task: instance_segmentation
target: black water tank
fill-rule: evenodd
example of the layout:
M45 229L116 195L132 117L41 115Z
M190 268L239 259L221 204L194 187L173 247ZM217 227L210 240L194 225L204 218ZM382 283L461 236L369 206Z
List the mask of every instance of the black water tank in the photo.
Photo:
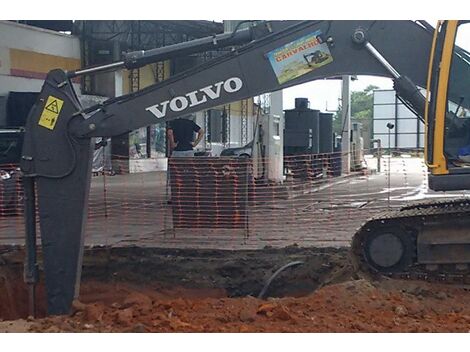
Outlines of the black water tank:
M298 110L305 110L309 108L309 102L308 98L295 98L295 109Z
M319 116L319 153L333 153L333 113L320 113Z
M315 154L319 153L319 111L311 109L295 109L285 111L284 149L286 155L299 154Z

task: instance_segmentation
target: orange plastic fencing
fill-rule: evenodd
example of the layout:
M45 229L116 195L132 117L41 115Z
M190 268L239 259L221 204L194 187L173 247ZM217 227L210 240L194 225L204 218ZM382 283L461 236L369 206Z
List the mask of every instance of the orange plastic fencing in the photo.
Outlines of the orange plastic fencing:
M352 157L353 171L347 174L341 174L341 154L307 155L285 156L281 167L283 179L272 180L270 168L276 161L267 160L253 164L251 159L219 157L174 158L157 160L143 159L135 161L132 170L141 169L145 171L127 174L111 172L98 173L92 177L85 242L89 245L169 247L180 248L259 249L267 246L282 247L296 244L300 246L348 246L356 229L371 216L387 209L431 197L460 197L463 192L434 193L427 190L427 170L419 153L412 153L381 156L380 163L375 151L365 151L366 156L357 161ZM21 244L24 240L21 186L18 179L0 182L0 244ZM114 170L127 170L129 165L127 160L113 161ZM16 199L13 203L6 201L8 193Z
M10 164L0 165L0 244L11 244L16 245L24 243L23 200L23 193L21 184L20 173L18 169L18 165Z

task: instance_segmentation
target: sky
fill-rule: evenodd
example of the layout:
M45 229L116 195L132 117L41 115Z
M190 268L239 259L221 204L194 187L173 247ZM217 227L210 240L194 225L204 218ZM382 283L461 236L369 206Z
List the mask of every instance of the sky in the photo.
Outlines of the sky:
M342 84L341 80L319 80L288 88L283 90L283 109L290 109L294 108L295 98L308 98L310 103L310 108L320 110L324 112L337 110L341 93ZM358 80L350 82L350 87L351 91L362 91L369 85L374 85L382 89L393 89L393 84L391 79L371 76L357 76Z

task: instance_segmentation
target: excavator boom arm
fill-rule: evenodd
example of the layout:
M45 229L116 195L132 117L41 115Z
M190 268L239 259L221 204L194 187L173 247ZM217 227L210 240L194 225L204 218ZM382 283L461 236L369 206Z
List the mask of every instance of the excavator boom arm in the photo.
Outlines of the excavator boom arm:
M81 124L75 133L80 136L114 136L134 130L140 127L166 121L176 117L234 101L285 88L318 79L348 74L355 75L371 75L395 78L380 62L359 44L355 43L351 37L359 28L366 33L368 44L374 46L401 75L409 77L417 86L425 87L427 72L427 64L432 38L432 33L412 21L301 21L265 36L224 56L133 94L114 99L97 108L92 117ZM310 64L303 56L318 51L324 54L324 60L315 64Z

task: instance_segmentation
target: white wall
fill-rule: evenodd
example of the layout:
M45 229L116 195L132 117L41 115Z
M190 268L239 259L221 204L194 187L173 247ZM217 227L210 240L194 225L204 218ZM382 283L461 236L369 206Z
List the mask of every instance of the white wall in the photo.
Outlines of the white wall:
M10 62L10 49L17 49L37 53L76 59L80 61L80 43L78 37L38 28L7 21L0 21L0 95L4 95L10 91L29 92L39 92L43 83L43 79L28 78L12 76L10 71L13 63ZM79 88L78 83L74 87ZM37 66L41 66L40 62Z
M80 43L78 37L57 32L7 21L0 21L0 47L14 48L52 55L77 58L80 59Z
M0 95L4 95L9 94L7 93L11 91L22 92L39 92L44 82L43 80L35 79L30 79L21 77L17 77L2 75L0 75Z
M373 139L381 139L382 147L389 148L389 130L386 125L390 122L396 126L390 131L390 146L393 148L400 148L411 149L419 147L424 148L424 124L418 119L416 115L405 106L396 98L396 94L394 90L374 90L373 121ZM395 146L395 134L397 134L397 143Z

